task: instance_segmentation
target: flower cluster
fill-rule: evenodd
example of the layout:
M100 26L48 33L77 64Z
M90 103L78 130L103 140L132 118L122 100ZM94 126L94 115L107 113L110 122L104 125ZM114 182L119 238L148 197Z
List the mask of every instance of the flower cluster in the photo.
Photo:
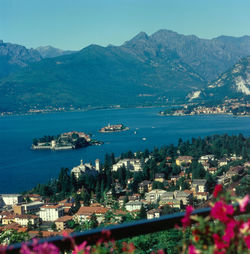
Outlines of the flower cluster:
M236 218L234 215L234 207L230 204L233 200L231 195L223 191L222 185L217 185L214 190L213 196L216 202L211 203L211 210L210 215L204 218L196 216L191 216L191 208L186 209L186 214L182 221L184 232L189 225L192 233L190 238L186 239L183 250L183 253L194 254L205 253L209 254L211 253L215 254L238 253L249 253L250 247L250 219L246 220L246 218L240 216ZM234 200L239 202L240 211L244 212L248 203L250 200L248 195L241 200ZM192 228L190 225L191 219L197 222Z

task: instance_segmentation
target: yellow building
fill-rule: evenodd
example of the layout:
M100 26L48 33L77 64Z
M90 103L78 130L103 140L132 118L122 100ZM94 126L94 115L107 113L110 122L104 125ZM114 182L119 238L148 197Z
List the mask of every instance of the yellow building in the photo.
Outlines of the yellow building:
M179 167L180 166L183 164L191 164L193 159L193 157L191 156L180 156L176 159L176 163Z

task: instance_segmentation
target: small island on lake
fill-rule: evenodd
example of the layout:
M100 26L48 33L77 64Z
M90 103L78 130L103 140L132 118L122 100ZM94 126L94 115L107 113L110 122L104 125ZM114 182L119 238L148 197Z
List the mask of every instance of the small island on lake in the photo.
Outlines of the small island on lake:
M100 129L99 132L106 133L111 132L115 132L126 131L130 129L122 124L120 124L112 125L108 124L108 126L106 126Z
M92 140L90 136L90 135L87 134L83 132L71 131L73 132L64 133L59 135L53 136L45 136L41 138L35 138L33 139L33 143L31 149L36 150L41 149L62 150L77 149L86 147L92 145L100 145L104 143L101 141Z

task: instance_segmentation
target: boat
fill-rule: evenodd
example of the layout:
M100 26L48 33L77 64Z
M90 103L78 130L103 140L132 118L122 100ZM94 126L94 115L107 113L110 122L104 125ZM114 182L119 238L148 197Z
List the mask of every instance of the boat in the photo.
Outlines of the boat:
M144 141L147 139L144 137L141 139Z

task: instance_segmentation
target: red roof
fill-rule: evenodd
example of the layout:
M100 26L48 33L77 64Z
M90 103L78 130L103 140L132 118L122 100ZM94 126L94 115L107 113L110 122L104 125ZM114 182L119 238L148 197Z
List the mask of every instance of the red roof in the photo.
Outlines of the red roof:
M100 207L92 207L82 206L84 207L80 207L79 211L75 214L78 215L89 215L94 213L97 214L105 214L108 210L108 208Z

